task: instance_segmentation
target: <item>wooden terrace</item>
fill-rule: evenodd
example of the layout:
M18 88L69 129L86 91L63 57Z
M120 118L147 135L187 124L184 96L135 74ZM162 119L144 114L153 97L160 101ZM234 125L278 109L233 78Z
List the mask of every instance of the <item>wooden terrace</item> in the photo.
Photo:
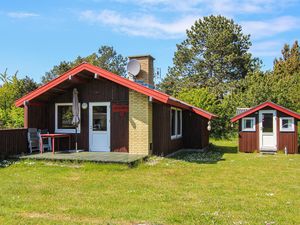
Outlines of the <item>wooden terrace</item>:
M146 155L132 154L116 152L95 152L81 151L77 152L73 151L62 151L60 152L55 152L55 155L51 152L47 152L27 155L22 156L18 156L18 158L23 159L46 160L59 160L57 161L63 160L80 162L84 162L107 163L118 163L131 164L141 160L143 160L147 157Z

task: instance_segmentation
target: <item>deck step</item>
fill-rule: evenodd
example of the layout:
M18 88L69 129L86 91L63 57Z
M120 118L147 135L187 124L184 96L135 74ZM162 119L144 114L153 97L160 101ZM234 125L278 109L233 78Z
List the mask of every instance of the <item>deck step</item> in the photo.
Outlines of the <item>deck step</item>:
M273 155L277 153L277 151L273 149L261 149L260 152L262 154L272 154Z

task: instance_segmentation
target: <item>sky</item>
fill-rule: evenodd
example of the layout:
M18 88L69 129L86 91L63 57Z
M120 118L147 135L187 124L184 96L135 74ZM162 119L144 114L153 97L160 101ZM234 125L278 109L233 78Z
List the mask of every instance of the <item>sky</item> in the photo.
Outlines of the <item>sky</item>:
M160 68L162 77L166 74L168 67L172 65L172 59L176 50L176 45L182 42L186 37L186 29L190 28L197 19L212 15L223 15L232 19L243 27L243 33L251 35L252 46L250 50L254 57L259 57L263 62L263 70L272 69L274 58L281 55L280 51L285 43L292 44L295 40L299 40L300 32L300 0L238 0L91 0L53 0L49 1L35 0L0 0L0 74L7 68L9 74L14 74L17 70L20 77L27 75L39 82L42 75L63 60L74 60L78 55L85 56L97 51L100 46L105 45L113 46L117 52L125 56L145 54L151 54L155 59L155 67Z

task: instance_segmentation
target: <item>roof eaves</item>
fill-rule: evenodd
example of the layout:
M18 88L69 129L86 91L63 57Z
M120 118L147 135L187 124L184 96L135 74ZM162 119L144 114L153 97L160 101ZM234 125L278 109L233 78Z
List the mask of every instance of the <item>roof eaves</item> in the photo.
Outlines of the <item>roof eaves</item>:
M192 111L199 115L200 115L210 120L210 119L217 118L217 116L216 115L202 109L194 106L178 99L175 98L171 96L170 95L169 99L180 104L184 108L188 108Z
M19 107L23 106L24 101L29 100L30 100L36 97L41 93L43 93L48 90L52 88L63 81L67 79L73 72L73 75L77 74L79 72L83 70L80 68L84 67L84 65L88 63L84 62L69 70L63 74L57 77L45 84L30 92L24 96L14 102L17 107Z
M202 116L208 119L216 118L217 116L202 109L198 108L180 100L170 96L162 92L149 88L137 83L124 78L101 68L90 64L85 62L73 68L61 75L40 87L24 96L16 101L15 104L18 107L22 107L25 101L29 101L42 94L64 81L70 78L68 76L73 76L80 72L84 70L97 74L102 77L124 86L128 88L146 95L153 98L158 101L175 106L191 110L197 114Z
M281 106L270 101L266 101L266 102L260 104L254 107L253 107L246 111L238 115L237 115L230 120L231 122L235 122L242 118L259 110L263 108L268 106L292 116L298 119L300 119L300 114L297 113L293 111Z

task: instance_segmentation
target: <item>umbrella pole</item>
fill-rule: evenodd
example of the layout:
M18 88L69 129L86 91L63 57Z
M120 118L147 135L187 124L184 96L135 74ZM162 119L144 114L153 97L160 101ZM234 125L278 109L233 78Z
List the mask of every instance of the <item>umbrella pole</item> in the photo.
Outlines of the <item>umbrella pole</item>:
M75 132L75 147L76 153L78 151L77 138L77 127L76 125Z

